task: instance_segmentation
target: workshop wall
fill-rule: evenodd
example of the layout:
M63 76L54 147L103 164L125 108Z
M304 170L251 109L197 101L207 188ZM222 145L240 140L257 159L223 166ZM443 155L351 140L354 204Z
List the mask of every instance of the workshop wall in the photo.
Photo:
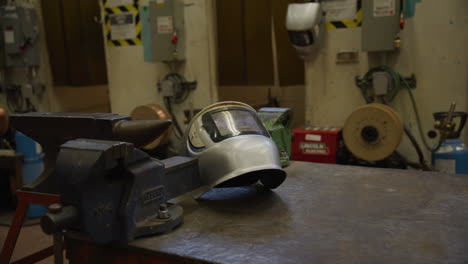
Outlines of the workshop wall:
M386 63L405 76L415 74L417 78L417 87L414 93L418 104L423 126L425 133L433 127L432 113L438 111L447 111L451 101L457 101L457 110L462 111L468 110L468 38L468 1L463 0L440 1L436 0L425 0L417 5L415 17L406 20L406 25L401 34L402 47L400 51L387 54L386 58L371 56L363 52L359 52L359 63L349 64L336 64L336 53L345 50L361 50L361 28L330 30L325 32L323 45L317 57L310 62L306 63L306 119L315 125L343 125L345 120L354 109L365 103L361 96L360 92L354 83L355 76L363 76L370 68ZM412 110L409 96L407 92L402 90L393 104L396 109L421 143L414 114ZM405 138L399 149L402 153L416 161L416 156L408 140ZM465 127L465 140L468 139L468 131ZM429 153L426 153L426 159L430 159Z
M181 72L189 82L195 80L199 83L197 87L183 104L173 106L174 110L182 126L184 118L182 113L184 109L202 108L217 100L217 93L215 88L216 80L213 69L215 52L213 28L213 0L193 0L186 1L185 14L186 48L186 61L182 67ZM166 64L144 62L143 46L139 46L106 47L106 55L108 74L110 98L112 112L122 114L129 114L133 108L139 105L151 103L163 104L163 100L157 89L157 82L163 78L169 72L169 68ZM147 5L149 1L142 1L140 5Z

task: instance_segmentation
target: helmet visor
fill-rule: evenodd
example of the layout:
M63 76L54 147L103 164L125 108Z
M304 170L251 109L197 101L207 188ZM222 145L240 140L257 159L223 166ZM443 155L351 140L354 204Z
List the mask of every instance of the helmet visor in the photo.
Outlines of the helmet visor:
M219 142L228 138L234 137L236 136L249 134L262 135L269 137L268 133L261 122L258 118L255 113L247 109L237 108L235 109L231 109L215 111L207 113L202 118L204 127L214 142Z

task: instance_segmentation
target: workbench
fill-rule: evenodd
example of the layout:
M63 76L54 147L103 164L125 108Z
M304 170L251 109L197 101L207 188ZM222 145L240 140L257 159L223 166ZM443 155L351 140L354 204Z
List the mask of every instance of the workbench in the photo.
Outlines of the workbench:
M67 254L73 263L280 263L462 263L468 263L468 175L454 175L441 173L357 167L297 162L293 162L286 170L289 176L280 187L272 191L267 191L258 186L227 189L214 189L198 200L186 199L181 203L185 212L184 223L172 232L164 235L137 239L128 245L115 244L99 246L70 234L66 236Z

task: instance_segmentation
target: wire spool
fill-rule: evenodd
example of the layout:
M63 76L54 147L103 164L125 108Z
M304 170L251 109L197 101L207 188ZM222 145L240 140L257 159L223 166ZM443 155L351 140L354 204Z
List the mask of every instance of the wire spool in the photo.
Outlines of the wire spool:
M131 116L133 120L171 120L169 113L161 106L157 104L148 104L146 105L137 106L131 113ZM171 127L165 132L161 136L150 143L144 146L143 145L143 149L149 150L154 149L157 147L168 143L172 129Z
M358 158L369 161L377 161L385 159L394 152L401 142L404 129L403 123L397 112L388 106L382 104L375 103L362 106L355 110L348 118L343 129L343 136L345 144L350 151Z
M6 134L8 130L9 126L9 114L7 108L1 105L0 106L0 136L2 136Z

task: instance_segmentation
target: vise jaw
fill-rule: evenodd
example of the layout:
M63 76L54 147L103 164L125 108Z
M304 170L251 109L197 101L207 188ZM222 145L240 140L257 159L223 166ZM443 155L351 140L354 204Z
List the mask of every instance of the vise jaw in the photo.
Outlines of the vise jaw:
M181 166L178 175L165 174L165 166L163 162L153 159L141 150L134 148L133 144L124 142L81 139L68 141L62 146L57 159L56 170L59 189L63 209L57 213L49 212L41 221L42 227L46 233L52 233L62 229L77 230L87 235L97 243L107 243L113 241L128 242L137 237L167 232L179 225L182 221L183 210L180 206L174 205L167 207L166 201L174 197L192 190L198 187L198 171L196 160L185 160L181 163L196 165L191 167ZM192 185L182 188L173 179L186 180Z

